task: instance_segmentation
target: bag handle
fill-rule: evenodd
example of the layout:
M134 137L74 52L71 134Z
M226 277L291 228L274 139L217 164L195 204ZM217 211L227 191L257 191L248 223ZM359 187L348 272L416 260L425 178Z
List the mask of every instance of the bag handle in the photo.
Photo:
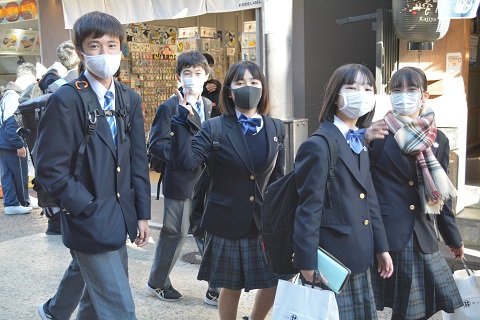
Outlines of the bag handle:
M467 261L468 262L466 258L465 257L461 259L462 262L468 276L473 276L470 274L475 274L474 270L473 269L469 269L467 265ZM471 273L470 272L471 270Z

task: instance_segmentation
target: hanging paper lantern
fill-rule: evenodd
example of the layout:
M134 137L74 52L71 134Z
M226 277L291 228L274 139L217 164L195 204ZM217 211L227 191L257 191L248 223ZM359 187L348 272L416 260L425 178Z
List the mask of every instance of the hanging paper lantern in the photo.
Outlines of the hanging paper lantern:
M480 0L438 0L438 15L440 18L457 19L468 19L475 18L477 13L478 8L480 3Z
M18 20L20 12L19 11L19 7L17 3L15 2L11 2L7 4L4 9L4 13L6 18L9 22L13 22Z
M20 5L20 13L22 17L24 20L35 19L37 16L37 4L35 0L23 0Z
M393 0L392 4L394 28L397 37L402 40L408 41L408 50L433 50L433 42L444 37L448 30L449 24L449 19L441 19L438 17L437 4L437 0Z

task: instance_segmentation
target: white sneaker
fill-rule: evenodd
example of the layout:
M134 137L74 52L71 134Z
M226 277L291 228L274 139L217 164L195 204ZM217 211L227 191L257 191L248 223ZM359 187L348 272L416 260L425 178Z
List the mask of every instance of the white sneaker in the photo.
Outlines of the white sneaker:
M32 196L29 196L30 207L32 207L32 209L36 209L41 208L38 205L38 199Z
M21 214L27 214L31 212L32 211L32 207L14 206L9 206L4 208L4 213L8 215Z

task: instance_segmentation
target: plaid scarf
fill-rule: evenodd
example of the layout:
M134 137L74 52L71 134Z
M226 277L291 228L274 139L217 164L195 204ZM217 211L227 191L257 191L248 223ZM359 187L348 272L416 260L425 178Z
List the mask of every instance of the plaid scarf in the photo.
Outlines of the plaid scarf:
M420 197L421 197L423 213L430 214L439 214L445 201L451 197L456 195L456 191L452 183L432 152L431 147L435 141L437 129L435 123L433 111L427 106L423 106L422 112L418 118L414 119L403 115L395 114L390 111L386 114L384 120L391 131L395 134L394 137L403 153L415 155Z

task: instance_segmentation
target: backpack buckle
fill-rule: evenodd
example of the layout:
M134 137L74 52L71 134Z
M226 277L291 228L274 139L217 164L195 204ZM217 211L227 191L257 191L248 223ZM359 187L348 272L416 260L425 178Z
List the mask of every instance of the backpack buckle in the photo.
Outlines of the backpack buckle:
M92 111L88 113L89 122L93 125L97 123L97 115L95 111Z
M85 89L88 88L88 82L86 81L76 81L75 84L76 88L79 90ZM82 84L82 86L79 85Z

